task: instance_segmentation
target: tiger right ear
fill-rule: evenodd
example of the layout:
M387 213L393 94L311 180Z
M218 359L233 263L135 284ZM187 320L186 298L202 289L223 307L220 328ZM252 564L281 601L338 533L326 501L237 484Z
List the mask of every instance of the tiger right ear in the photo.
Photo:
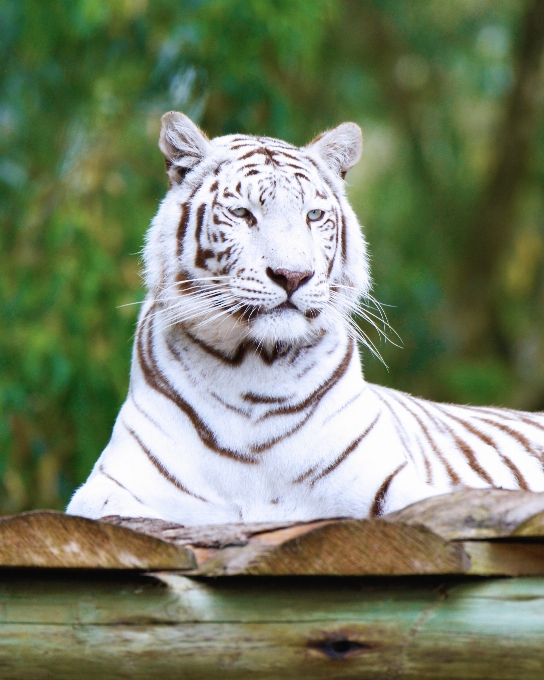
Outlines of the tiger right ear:
M210 153L211 149L208 138L187 116L180 112L171 111L163 115L161 120L162 124L158 145L165 159L167 173L171 184L179 184L183 179L187 171L194 167Z
M335 128L319 135L306 146L305 149L313 152L333 170L337 174L343 179L348 170L358 162L362 153L363 141L361 128L357 124L350 122L346 122L341 124Z

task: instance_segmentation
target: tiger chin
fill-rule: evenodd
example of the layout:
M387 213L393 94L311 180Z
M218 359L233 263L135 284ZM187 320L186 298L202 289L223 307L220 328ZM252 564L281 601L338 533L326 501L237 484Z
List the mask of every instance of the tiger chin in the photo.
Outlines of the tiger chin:
M375 517L431 496L466 487L543 490L544 415L501 409L437 404L364 382L356 342L362 337L350 316L369 295L370 279L366 245L356 217L346 199L343 182L346 172L360 160L363 135L355 123L344 123L301 148L273 138L231 134L211 140L182 113L172 112L163 115L159 146L164 157L170 187L147 234L144 254L147 295L141 310L134 345L129 393L116 421L111 438L84 485L73 496L66 512L93 518L115 515L159 518L188 525L249 521L291 521L330 517Z

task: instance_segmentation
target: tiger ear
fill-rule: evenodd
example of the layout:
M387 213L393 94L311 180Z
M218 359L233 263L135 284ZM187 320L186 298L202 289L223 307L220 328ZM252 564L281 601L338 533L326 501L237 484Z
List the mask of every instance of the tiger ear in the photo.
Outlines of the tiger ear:
M319 135L305 147L319 156L333 172L340 175L343 179L348 170L358 162L362 153L363 141L361 128L357 124L350 122L346 122L341 124L335 128Z
M163 115L161 120L162 124L158 143L165 160L167 173L171 184L180 184L188 170L194 167L199 163L212 151L207 137L187 116L180 112L171 111Z

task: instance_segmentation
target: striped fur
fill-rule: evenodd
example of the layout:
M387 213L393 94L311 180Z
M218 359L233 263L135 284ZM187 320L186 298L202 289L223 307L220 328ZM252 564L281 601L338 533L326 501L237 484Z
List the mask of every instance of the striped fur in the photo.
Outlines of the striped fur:
M141 312L134 347L130 389L115 425L111 439L85 484L75 493L67 512L95 518L111 514L154 517L190 524L248 521L295 520L337 516L376 517L423 498L464 487L544 490L544 415L494 408L478 408L437 404L364 382L357 350L358 335L349 316L369 294L370 283L365 244L356 218L345 197L342 178L359 157L362 143L358 127L348 122L319 137L303 149L275 139L235 135L209 140L182 113L164 115L160 143L171 185L148 234L145 251L146 281L149 292Z

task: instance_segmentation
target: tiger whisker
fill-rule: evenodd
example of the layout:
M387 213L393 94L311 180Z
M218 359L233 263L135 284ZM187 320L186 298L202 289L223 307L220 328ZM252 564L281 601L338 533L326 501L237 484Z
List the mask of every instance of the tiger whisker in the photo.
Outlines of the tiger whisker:
M400 337L393 327L389 323L388 321L383 318L368 311L358 308L353 313L371 324L378 332L384 338L396 346L398 345L386 335L385 330L386 329L390 330L398 339L400 341ZM375 319L383 325L383 330L379 327L373 319Z
M352 312L367 322L379 333L379 335L392 344L397 347L402 347L402 344L398 344L394 341L386 334L385 329L390 330L398 339L402 343L401 338L395 330L389 323L385 314L382 316L378 316L369 311L365 311L359 307ZM331 290L330 294L332 301L338 301L338 293ZM376 319L383 325L384 329L380 328L373 319ZM351 316L347 320L348 324L352 322Z
M331 304L327 302L326 306L332 316L333 316L341 321L341 323L345 323L348 332L355 341L359 342L368 348L385 367L388 368L381 354L367 334L352 320L350 316L345 317Z

